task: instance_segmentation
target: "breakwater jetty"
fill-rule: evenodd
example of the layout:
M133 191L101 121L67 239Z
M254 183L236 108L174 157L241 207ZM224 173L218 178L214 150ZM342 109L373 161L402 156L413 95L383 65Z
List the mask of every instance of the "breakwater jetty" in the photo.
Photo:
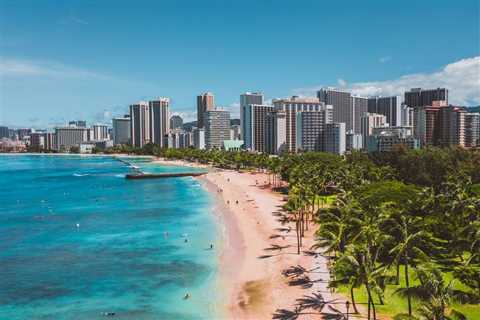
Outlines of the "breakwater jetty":
M190 176L194 177L196 176L200 176L206 174L206 172L182 172L180 173L160 173L156 174L146 173L138 173L128 174L124 177L127 179L149 179L166 178L185 177Z

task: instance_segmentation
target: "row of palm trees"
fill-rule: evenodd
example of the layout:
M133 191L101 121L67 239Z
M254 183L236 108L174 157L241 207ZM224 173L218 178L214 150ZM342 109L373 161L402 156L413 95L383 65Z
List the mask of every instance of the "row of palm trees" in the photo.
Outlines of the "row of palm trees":
M377 319L376 301L381 304L385 303L384 293L389 283L401 286L395 293L407 299L407 309L398 318L438 320L463 317L460 312L451 308L453 301L476 304L480 302L480 183L480 158L479 153L445 149L414 151L401 150L385 155L368 155L360 153L353 153L344 157L323 153L287 154L276 157L248 152L213 150L183 149L161 149L154 145L149 145L136 153L201 162L224 168L239 170L260 170L269 173L273 187L287 186L288 198L285 208L288 214L286 221L294 222L297 236L297 253L312 248L303 248L302 238L311 224L315 223L317 241L316 246L332 257L332 276L330 287L349 286L350 298L354 311L358 311L354 293L356 288L364 287L367 297L368 319ZM418 165L425 168L419 177L410 177L408 167L414 168ZM322 205L321 200L332 196L336 199L332 205ZM465 289L461 292L456 289L455 283L461 283ZM428 168L428 162L435 163L435 171ZM434 157L441 157L445 162L434 162ZM404 282L400 283L402 269ZM444 280L453 277L451 281Z

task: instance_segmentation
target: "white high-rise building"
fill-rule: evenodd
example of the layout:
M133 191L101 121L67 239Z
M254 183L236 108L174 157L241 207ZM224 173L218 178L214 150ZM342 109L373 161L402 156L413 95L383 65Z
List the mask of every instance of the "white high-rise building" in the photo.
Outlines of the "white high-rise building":
M297 151L325 151L325 134L326 124L333 122L333 107L329 105L324 105L319 110L313 111L301 111L296 113L296 145Z
M270 154L280 154L286 151L286 134L287 130L286 125L286 112L279 110L271 112L267 115L265 132L266 152Z
M361 133L363 140L363 148L366 148L367 144L368 137L372 135L374 127L375 128L384 127L388 127L387 119L385 115L378 114L374 113L366 113L362 116L361 121Z
M58 150L64 151L68 151L73 146L77 146L83 142L88 141L88 129L80 127L56 127L55 130L55 136L56 140L55 144Z
M223 148L223 142L226 140L230 140L230 114L228 111L218 110L213 110L204 112L205 138L205 145L206 149L219 149Z
M92 126L93 134L93 139L91 140L100 141L109 140L108 131L108 126L103 124L95 124Z
M319 111L326 105L322 102L320 102L318 98L300 98L296 96L286 99L273 99L274 111L281 111L285 112L286 144L285 151L292 152L296 152L297 148L296 143L297 143L296 134L296 116L297 112L306 111Z
M194 128L193 131L193 144L194 148L203 150L204 148L205 150L205 129L203 128Z

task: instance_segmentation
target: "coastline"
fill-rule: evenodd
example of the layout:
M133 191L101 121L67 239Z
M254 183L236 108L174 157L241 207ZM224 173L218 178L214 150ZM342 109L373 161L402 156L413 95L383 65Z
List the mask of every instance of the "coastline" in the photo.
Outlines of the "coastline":
M321 255L314 256L303 253L297 255L295 228L293 224L282 225L275 216L285 203L284 196L269 189L268 176L262 173L241 173L231 170L215 169L210 171L205 175L197 178L208 192L212 193L216 202L215 214L221 215L219 218L223 232L220 238L224 242L220 245L219 264L219 288L225 292L225 298L220 301L225 304L223 309L227 319L271 319L276 310L281 309L294 310L298 303L297 299L319 293L330 305L324 308L323 313L345 312L345 297L331 292L328 288L329 272L327 259ZM290 279L282 275L282 271L290 267L299 265L312 272L307 275L311 280L311 286L305 287L289 283ZM157 164L208 168L212 167L179 160L175 161L156 159ZM314 243L314 228L310 228L303 240L303 250L308 250ZM298 319L323 319L325 314L311 313L298 316ZM350 317L357 318L358 314Z

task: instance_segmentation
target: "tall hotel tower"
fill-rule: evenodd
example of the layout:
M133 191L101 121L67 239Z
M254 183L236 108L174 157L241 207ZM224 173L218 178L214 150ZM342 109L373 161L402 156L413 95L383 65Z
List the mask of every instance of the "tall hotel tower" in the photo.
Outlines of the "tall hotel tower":
M290 152L296 152L298 148L297 147L297 138L296 136L297 132L296 127L297 117L297 113L303 111L318 112L324 109L325 104L321 102L316 98L300 98L296 96L286 99L277 99L273 100L274 110L278 112L279 111L285 112L285 146L284 150Z
M140 148L149 143L154 143L159 145L162 147L166 147L165 136L168 132L169 128L169 98L162 98L147 102L143 101L137 103L130 106L130 121L131 141L133 146Z
M415 107L432 106L433 101L444 101L444 105L448 105L448 89L444 88L430 89L423 90L422 88L413 88L409 91L406 91L404 95L404 101L407 106L411 107Z
M204 114L206 111L210 111L215 110L214 94L207 92L197 96L197 127L199 128L203 128L205 124L204 121Z
M243 109L243 125L244 130L242 131L245 149L253 151L266 152L266 144L265 140L266 134L266 123L268 114L274 111L274 107L269 105L247 104Z
M157 144L161 147L167 147L167 144L165 140L165 136L169 131L170 118L169 115L169 106L170 102L169 98L162 97L155 100L149 102L149 108L150 116L149 116L151 135L151 142Z
M144 101L141 101L137 103L130 105L130 120L131 141L133 146L140 148L151 141L150 134L150 118L149 107L148 103Z
M246 135L250 134L251 130L247 127L251 124L249 123L247 117L249 117L245 114L249 111L247 109L249 105L264 105L264 95L259 92L247 92L240 95L240 109L241 131L240 129L242 141L243 140L246 142L245 147L247 148L251 148L251 145L247 146L246 140L251 141L252 137L247 137Z
M317 92L317 96L321 102L333 106L333 123L345 123L346 131L352 131L357 134L361 132L360 125L360 118L367 110L367 97L352 96L350 92L334 88L323 88Z

